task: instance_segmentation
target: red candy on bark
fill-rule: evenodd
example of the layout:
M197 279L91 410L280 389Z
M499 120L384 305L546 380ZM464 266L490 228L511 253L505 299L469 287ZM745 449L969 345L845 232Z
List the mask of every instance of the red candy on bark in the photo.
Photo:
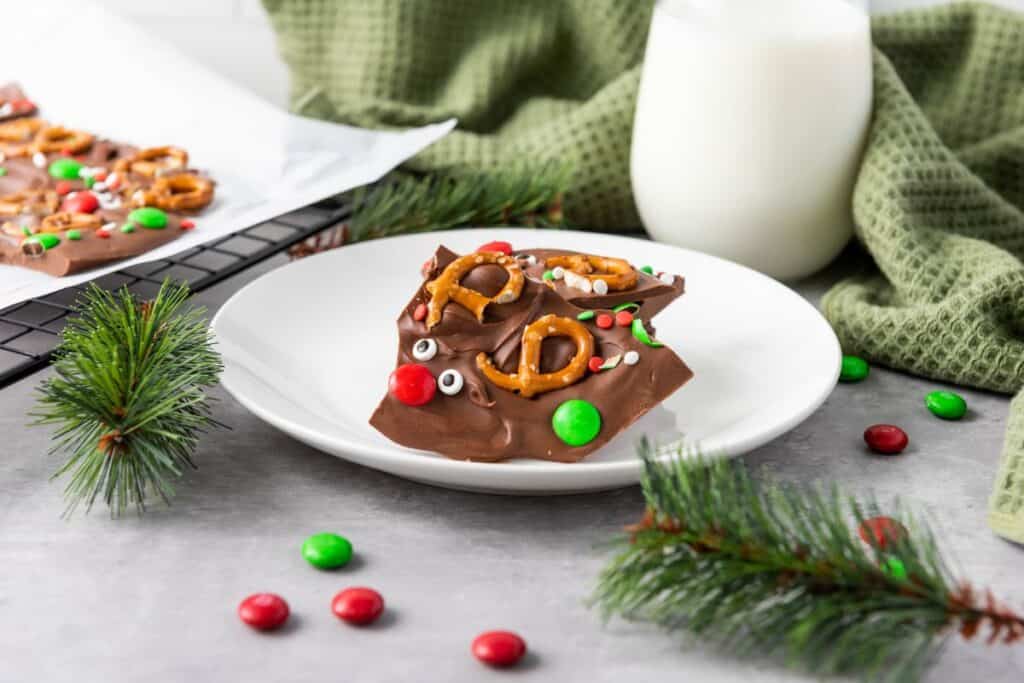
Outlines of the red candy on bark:
M882 550L886 549L888 545L901 539L906 533L905 527L891 518L883 516L864 519L858 530L859 535L865 542Z
M881 454L897 454L903 451L909 443L909 439L906 433L897 426L885 424L876 424L867 428L864 433L864 439L871 450Z
M420 303L415 307L413 314L413 319L416 321L423 321L426 317L428 312L428 308L426 304Z
M431 401L436 391L436 381L433 375L425 366L413 363L408 363L400 366L392 372L389 378L389 393L405 405L414 406L421 406Z
M474 656L482 662L495 667L507 667L515 664L526 654L526 642L516 634L508 631L489 631L480 635L473 641L471 649Z
M598 356L595 356L590 359L588 363L588 367L591 372L596 373L600 371L600 369L604 362L602 358Z
M509 242L503 241L493 241L480 246L476 251L477 253L482 252L499 252L510 256L512 252L512 246Z
M633 315L628 311L621 311L615 314L615 320L617 324L622 327L628 327L632 324L633 320Z
M339 618L349 623L357 625L366 625L376 620L384 610L384 601L381 595L373 589L362 587L356 587L343 590L336 594L332 602L332 611Z
M77 213L91 214L99 208L99 202L97 197L92 192L82 191L64 200L61 206L62 211Z
M609 329L614 325L614 320L612 316L608 314L602 313L597 316L595 320L595 324L602 329Z
M270 593L257 593L246 598L239 604L238 613L241 620L252 627L261 630L272 630L281 626L288 619L290 612L288 604L280 596Z
M195 228L195 224L193 221L186 219L182 219L179 224L180 230L190 230Z
M68 194L72 191L73 187L71 183L67 180L63 180L56 183L55 188L56 194L63 196Z

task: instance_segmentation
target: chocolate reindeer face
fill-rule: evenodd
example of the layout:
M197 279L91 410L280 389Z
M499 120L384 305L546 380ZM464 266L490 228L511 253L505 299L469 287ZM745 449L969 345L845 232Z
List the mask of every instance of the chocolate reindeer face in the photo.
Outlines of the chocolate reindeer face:
M657 277L634 269L624 261L555 250L525 250L512 255L495 252L459 256L441 246L425 270L425 282L399 316L398 366L389 381L389 391L370 419L372 425L390 439L407 447L437 452L452 458L485 461L526 458L574 462L593 452L689 380L693 372L669 349L655 340L649 318L683 293L682 277Z

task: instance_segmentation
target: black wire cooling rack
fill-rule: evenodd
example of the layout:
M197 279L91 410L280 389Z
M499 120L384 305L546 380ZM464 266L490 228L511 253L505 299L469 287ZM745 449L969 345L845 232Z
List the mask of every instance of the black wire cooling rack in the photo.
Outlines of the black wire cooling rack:
M169 258L145 263L108 274L92 281L109 291L124 286L141 297L152 298L165 278L188 283L192 291L201 291L266 259L342 221L350 215L350 206L340 198L331 198L177 254ZM0 310L0 389L48 365L73 303L82 293L86 284L68 288Z

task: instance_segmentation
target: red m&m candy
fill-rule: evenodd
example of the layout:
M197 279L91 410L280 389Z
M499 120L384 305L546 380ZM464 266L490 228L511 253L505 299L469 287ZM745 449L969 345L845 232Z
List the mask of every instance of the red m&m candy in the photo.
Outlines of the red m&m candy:
M413 363L408 363L400 366L390 374L388 385L390 394L405 405L414 406L421 406L431 401L435 395L437 386L435 378L425 366Z
M628 311L623 310L616 313L615 318L616 324L621 327L627 327L631 326L634 318L632 314Z
M63 196L67 195L72 191L73 187L71 183L67 180L63 180L56 183L55 190L59 196Z
M243 622L254 628L261 630L272 630L281 626L288 619L290 612L288 604L280 596L270 593L257 593L247 597L238 605L238 615Z
M384 601L381 595L373 589L362 587L356 587L343 590L336 594L332 602L332 611L339 618L349 623L357 625L366 625L376 620L384 610Z
M514 633L507 631L489 631L480 635L473 641L471 649L474 656L480 661L495 667L506 667L511 666L518 662L526 653L526 643L521 637Z
M99 202L97 197L92 192L82 191L64 200L61 206L61 210L66 212L90 214L96 211L99 207Z
M614 319L611 315L604 313L597 315L595 320L595 324L602 329L610 329L614 324Z
M877 453L890 455L902 452L910 442L906 433L897 426L885 424L877 424L869 427L865 430L863 437L869 448Z
M590 372L595 373L599 372L604 361L600 356L595 356L590 358L588 365Z
M506 241L493 241L480 246L476 251L477 253L482 252L498 252L507 255L511 255L512 251L512 245Z

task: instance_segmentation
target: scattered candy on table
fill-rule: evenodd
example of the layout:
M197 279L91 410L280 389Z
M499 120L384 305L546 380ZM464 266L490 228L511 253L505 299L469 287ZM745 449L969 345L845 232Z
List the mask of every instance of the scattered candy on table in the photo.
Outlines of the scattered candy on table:
M844 355L842 358L839 381L847 383L859 382L865 379L869 374L870 368L867 362L859 357L851 355Z
M907 531L903 525L889 517L883 516L878 516L866 519L862 522L858 529L859 536L868 544L884 550L892 543L897 542L906 535Z
M480 661L491 666L500 667L509 667L519 662L526 653L527 647L525 641L517 634L507 631L488 631L477 636L472 643L471 650L473 655Z
M332 601L331 607L334 614L340 619L348 623L356 625L367 625L376 620L384 610L384 600L378 592L370 588L362 587L354 587L343 590L336 594Z
M248 596L240 603L237 610L240 619L249 626L261 630L271 630L281 627L287 620L290 613L289 607L286 601L278 595L270 593L259 593Z
M570 399L559 405L552 416L552 427L555 433L562 441L571 446L582 446L593 440L601 430L601 416L596 407L590 402L580 399Z
M906 448L909 442L909 437L904 431L895 425L877 424L867 428L864 433L864 439L871 450L877 453L889 455L898 454Z
M959 420L966 414L967 408L966 401L959 395L953 392L947 391L934 391L927 395L925 401L925 405L930 412L938 417L947 420Z
M312 565L321 569L334 569L346 565L352 557L352 544L345 538L334 533L325 532L312 535L305 540L302 547L302 556Z

